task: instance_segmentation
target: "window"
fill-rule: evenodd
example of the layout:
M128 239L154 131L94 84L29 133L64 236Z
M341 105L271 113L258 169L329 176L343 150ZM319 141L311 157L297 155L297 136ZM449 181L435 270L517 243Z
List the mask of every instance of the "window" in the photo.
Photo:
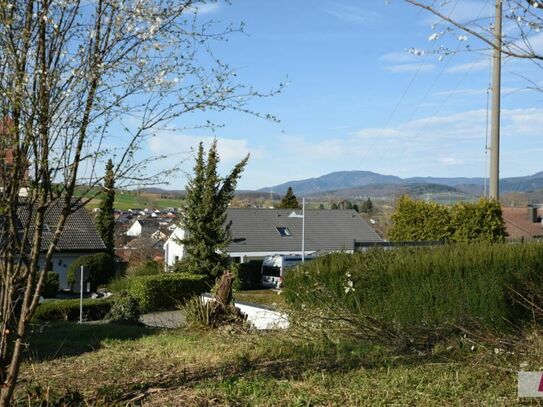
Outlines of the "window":
M277 230L282 237L287 237L291 236L291 234L290 230L286 227L276 227Z

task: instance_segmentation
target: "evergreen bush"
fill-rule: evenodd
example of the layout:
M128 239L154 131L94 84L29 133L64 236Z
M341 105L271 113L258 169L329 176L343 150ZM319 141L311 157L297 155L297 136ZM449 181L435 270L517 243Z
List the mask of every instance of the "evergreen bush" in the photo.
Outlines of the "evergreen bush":
M204 275L197 275L178 273L163 273L158 275L135 277L128 280L127 289L127 293L137 299L142 312L149 312L157 310L170 309L174 309L186 300L194 295L198 295L209 289L208 278Z
M506 236L506 231L500 204L494 200L482 199L475 203L461 203L451 206L440 205L435 203L414 200L404 195L398 201L395 212L392 216L393 225L388 232L388 238L393 241L438 241L471 243L476 242L496 243L503 242Z
M457 244L433 248L405 248L390 250L373 249L365 253L350 254L331 254L296 268L287 274L284 285L286 301L295 309L320 309L324 311L334 309L354 316L368 316L402 326L417 326L436 327L476 323L495 328L504 328L531 317L531 312L514 299L521 297L533 297L528 288L543 286L543 245L534 244L518 245L488 244Z
M46 278L43 285L41 295L45 298L54 298L57 296L59 289L59 274L51 271L48 271Z
M44 302L38 306L34 315L34 319L44 322L49 321L59 321L63 320L70 321L78 321L80 314L80 299L71 299L69 300L57 300ZM102 320L108 313L112 306L112 301L108 299L83 299L83 319L88 321L93 320Z
M124 292L116 296L110 311L107 316L112 322L127 323L138 323L141 312L138 300L132 295L128 293Z

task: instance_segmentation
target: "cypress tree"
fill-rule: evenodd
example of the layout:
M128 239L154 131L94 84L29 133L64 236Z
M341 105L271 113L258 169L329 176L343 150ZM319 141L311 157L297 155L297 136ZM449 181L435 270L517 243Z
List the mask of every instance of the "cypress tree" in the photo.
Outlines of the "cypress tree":
M114 254L114 229L115 225L114 214L114 208L115 192L114 185L115 181L114 176L114 168L111 158L107 164L104 178L103 195L99 208L100 210L97 216L96 222L98 231L106 247L106 253L113 258Z
M206 157L202 143L199 144L193 176L189 181L186 188L185 206L181 216L180 223L185 232L184 238L180 240L185 249L185 256L179 266L180 270L209 276L215 278L222 274L230 266L226 248L230 242L229 227L226 223L226 210L233 197L238 180L247 163L249 156L246 157L233 168L229 175L223 178L218 174L217 167L220 160L217 150L217 140L212 143Z
M300 206L298 202L297 197L294 195L292 187L288 187L288 189L285 195L281 201L279 205L279 208L290 209L298 209Z
M368 196L368 198L362 205L362 212L367 213L371 213L373 210L373 204L370 198Z

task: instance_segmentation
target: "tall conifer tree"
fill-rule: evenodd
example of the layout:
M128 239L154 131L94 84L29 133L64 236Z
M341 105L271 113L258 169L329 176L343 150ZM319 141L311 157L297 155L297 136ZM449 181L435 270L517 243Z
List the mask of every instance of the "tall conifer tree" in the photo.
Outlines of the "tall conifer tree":
M114 230L115 226L114 211L115 190L114 167L111 158L106 165L106 172L104 178L103 193L103 197L99 208L100 210L97 216L96 222L99 233L106 247L106 253L109 254L113 259L114 253Z
M227 177L223 178L218 174L217 166L220 160L217 150L217 143L215 139L206 155L204 151L203 143L199 144L193 175L186 187L185 207L181 215L181 225L184 229L185 235L181 242L185 249L185 257L180 265L181 270L205 275L214 278L222 274L228 267L228 255L226 250L230 240L229 227L226 223L226 211L230 202L233 198L237 182L248 161L249 155L235 166Z
M281 201L279 205L280 208L289 209L298 209L300 206L296 196L294 195L292 187L288 187L288 189L285 195Z

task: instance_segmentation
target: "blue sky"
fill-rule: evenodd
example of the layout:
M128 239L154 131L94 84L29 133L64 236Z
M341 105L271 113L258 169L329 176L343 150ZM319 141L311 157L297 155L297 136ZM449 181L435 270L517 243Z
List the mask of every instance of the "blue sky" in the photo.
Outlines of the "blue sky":
M281 96L251 101L251 109L278 116L280 124L233 112L192 116L175 124L190 125L196 120L209 119L226 125L214 132L190 130L173 134L159 134L149 141L148 149L153 153L186 152L200 140L218 139L223 172L250 151L251 160L239 184L240 189L256 189L292 180L318 176L338 170L366 170L402 176L485 176L485 149L487 90L490 74L490 58L484 53L463 52L467 43L474 49L480 46L473 37L461 42L451 35L434 42L427 40L432 33L433 18L401 0L317 0L234 0L230 6L222 3L206 7L201 17L227 22L245 22L245 34L234 34L227 43L216 44L215 51L219 57L237 69L240 81L266 91L288 78L288 84ZM525 90L527 84L521 74L538 80L542 73L529 62L508 61L504 62L501 176L525 175L542 171L543 94ZM459 19L490 16L492 9L489 0L458 0L452 14ZM461 51L440 61L438 55L427 52L442 44ZM170 188L182 188L187 180L183 176L171 181ZM407 51L412 48L426 50L424 56L416 56ZM543 45L543 37L536 36L535 46ZM192 163L188 160L182 167L189 171ZM172 165L171 160L161 165Z

